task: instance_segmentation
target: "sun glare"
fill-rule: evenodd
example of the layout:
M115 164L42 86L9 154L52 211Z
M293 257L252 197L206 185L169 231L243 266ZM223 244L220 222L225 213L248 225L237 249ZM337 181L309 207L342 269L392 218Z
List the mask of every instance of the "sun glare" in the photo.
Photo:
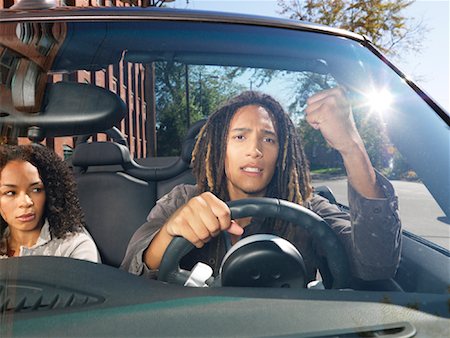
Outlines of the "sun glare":
M382 90L374 90L369 93L365 95L367 100L367 103L369 107L372 112L376 112L380 114L384 113L391 108L392 102L393 102L393 98L391 94L385 89L380 89Z

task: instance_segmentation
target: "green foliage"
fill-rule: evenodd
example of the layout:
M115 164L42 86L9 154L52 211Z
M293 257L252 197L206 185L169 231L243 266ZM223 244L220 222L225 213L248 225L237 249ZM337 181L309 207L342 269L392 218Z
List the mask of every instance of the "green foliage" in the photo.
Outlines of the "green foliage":
M392 156L389 152L390 144L385 132L383 129L383 125L379 118L373 115L368 114L365 110L354 110L353 114L358 131L362 135L365 146L373 166L381 170L389 166ZM316 170L316 169L336 167L344 168L342 159L338 152L329 146L318 129L317 131L307 123L305 119L301 119L299 125L299 130L306 155L310 162L311 169Z
M214 111L225 100L239 92L242 88L233 82L234 77L232 69L213 67L185 65L180 63L166 62L157 62L155 66L155 82L157 121L157 156L179 156L182 141L186 134L188 127L197 121L206 117ZM188 88L186 88L186 78L188 83Z
M294 120L303 115L303 110L306 105L306 102L309 97L318 92L323 90L330 89L337 86L337 84L333 78L329 75L325 75L307 72L299 73L293 80L295 90L291 104L287 107L293 116Z
M158 156L173 156L178 155L181 144L181 135L185 132L187 124L187 116L185 86L185 70L183 65L179 64L165 62L155 63L155 84L157 120L157 152Z
M323 169L311 170L311 174L316 175L338 175L343 174L343 172L341 168L325 168Z
M278 4L281 8L281 13L286 15L293 19L308 21L348 30L366 36L382 51L387 54L396 55L401 51L405 52L418 51L422 49L423 37L427 30L423 22L403 16L403 11L412 4L415 0L278 0Z
M398 150L393 149L393 154L391 160L390 158L390 163L389 167L385 168L383 172L389 179L406 180L418 180L416 173L411 169L411 167Z
M355 123L359 132L362 137L368 154L374 167L380 170L389 166L389 161L391 157L389 153L390 142L389 142L383 123L377 114L368 112L367 109L354 109L353 112Z
M305 154L309 161L311 170L315 170L327 168L344 168L342 159L339 153L328 145L321 133L310 126L305 119L301 119L298 127L298 131L304 148Z
M277 0L282 13L293 19L302 20L344 29L364 35L383 52L392 56L396 56L400 53L417 52L422 49L423 34L428 30L423 23L406 17L402 12L412 4L415 0ZM383 129L383 123L368 111L354 109L354 116L357 127L363 139L368 153L374 166L395 178L402 177L411 170L397 150L389 151L391 147ZM340 156L325 141L319 131L315 130L302 118L299 122L299 129L304 145L306 154L310 160L313 169L339 166L343 166ZM311 74L303 75L296 83L296 93L289 108L300 116L307 98L312 94L321 90L336 86L331 79L323 76Z

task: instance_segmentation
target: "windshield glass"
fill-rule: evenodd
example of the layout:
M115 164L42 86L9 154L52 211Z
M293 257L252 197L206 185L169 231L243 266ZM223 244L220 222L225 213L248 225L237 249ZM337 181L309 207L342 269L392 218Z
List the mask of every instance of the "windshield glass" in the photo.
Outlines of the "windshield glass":
M329 145L320 132L307 122L305 110L310 97L323 91L340 87L350 103L356 125L374 168L390 180L396 190L403 229L449 250L449 175L442 175L442 168L448 168L450 149L448 127L431 107L391 68L360 41L347 37L309 31L237 24L171 21L157 21L45 22L5 23L1 26L0 46L1 128L4 143L28 143L22 117L42 112L47 101L45 89L48 83L71 82L94 84L118 95L125 102L127 114L116 124L125 137L131 154L139 164L150 167L163 167L175 162L181 153L183 141L190 127L215 112L224 101L246 90L260 91L269 94L280 102L291 118L300 137L309 164L313 186L320 192L324 185L331 190L337 202L344 208L348 206L348 190L345 166L341 155ZM70 162L77 132L59 134L44 139L44 143ZM95 142L109 139L99 130L93 130Z
M450 147L449 116L360 35L305 23L226 14L151 8L61 8L38 11L7 10L0 17L0 311L6 325L0 325L0 336L164 336L373 336L389 334L447 336L450 244Z

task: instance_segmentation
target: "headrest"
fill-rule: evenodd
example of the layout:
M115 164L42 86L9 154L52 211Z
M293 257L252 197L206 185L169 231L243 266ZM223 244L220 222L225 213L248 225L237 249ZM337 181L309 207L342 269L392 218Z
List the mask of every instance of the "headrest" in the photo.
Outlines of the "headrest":
M100 132L100 133L104 133L106 135L114 142L118 144L121 144L127 147L128 147L128 143L125 137L122 133L117 127L114 126L109 129ZM93 134L87 134L78 136L76 140L76 146L78 146L78 144L85 143L96 133L91 133Z
M84 167L110 165L126 165L132 162L131 156L127 147L123 145L113 142L94 142L90 143L81 143L77 145L73 154L72 161L73 166Z
M192 156L192 152L194 148L196 142L197 136L201 129L207 121L208 120L204 119L199 121L198 121L192 125L189 129L185 138L182 144L181 154L180 156L183 161L189 164L191 163Z
M193 148L194 148L197 135L207 120L201 120L191 126L182 144L181 156L176 162L165 167L148 167L140 165L133 160L127 146L123 144L119 144L120 140L117 135L121 134L117 128L109 130L105 132L109 137L113 138L114 142L99 142L85 143L89 136L87 135L80 137L75 148L72 158L72 164L75 171L78 171L77 167L84 171L87 167L96 166L121 165L127 174L139 179L149 181L160 181L172 178L180 174L188 169L191 161ZM123 138L124 143L126 144L125 138Z

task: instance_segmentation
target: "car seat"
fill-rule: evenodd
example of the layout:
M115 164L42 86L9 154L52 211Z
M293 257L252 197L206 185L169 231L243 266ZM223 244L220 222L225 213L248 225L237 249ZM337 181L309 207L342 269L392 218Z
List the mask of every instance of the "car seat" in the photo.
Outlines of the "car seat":
M156 183L147 181L134 177L127 173L126 169L132 162L128 148L124 145L114 142L94 142L78 144L73 154L72 165L79 171L76 175L80 203L85 216L87 228L97 244L103 263L118 267L123 259L128 242L138 227L144 223L149 211L156 202Z
M124 257L129 240L134 233L146 220L147 215L159 199L177 185L183 183L195 184L190 168L191 155L195 142L195 138L205 121L201 120L191 127L182 145L181 155L169 164L161 165L157 158L147 158L144 165L138 163L131 157L126 140L117 128L113 128L104 132L111 138L113 142L86 142L91 135L85 135L78 138L77 142L71 161L78 187L78 193L81 206L85 215L86 226L96 243L100 253L103 263L118 267Z
M190 167L191 161L192 157L192 152L194 148L197 136L203 126L206 122L205 118L194 123L189 129L182 143L182 147L180 157L180 162L187 164L190 168L185 168L184 170L180 170L176 173L173 171L171 176L165 179L161 179L157 180L157 200L163 196L172 190L175 186L183 183L186 184L194 184L196 183L195 179L192 174Z

